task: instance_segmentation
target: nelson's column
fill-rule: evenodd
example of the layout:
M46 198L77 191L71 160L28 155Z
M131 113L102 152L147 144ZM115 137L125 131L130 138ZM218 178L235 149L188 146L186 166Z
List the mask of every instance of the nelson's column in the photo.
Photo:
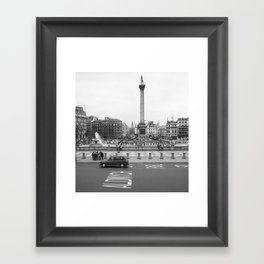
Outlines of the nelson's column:
M144 111L144 93L145 85L143 81L143 76L141 76L141 82L139 86L140 92L140 123L139 123L137 128L138 130L138 138L144 140L146 139L146 131L147 125L145 124Z

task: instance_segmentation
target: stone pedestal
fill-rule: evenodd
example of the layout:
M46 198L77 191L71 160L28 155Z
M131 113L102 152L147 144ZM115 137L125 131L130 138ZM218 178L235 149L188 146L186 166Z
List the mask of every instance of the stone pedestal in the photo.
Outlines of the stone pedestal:
M138 138L142 140L145 140L146 138L146 131L147 125L144 123L139 123L137 129L138 127Z

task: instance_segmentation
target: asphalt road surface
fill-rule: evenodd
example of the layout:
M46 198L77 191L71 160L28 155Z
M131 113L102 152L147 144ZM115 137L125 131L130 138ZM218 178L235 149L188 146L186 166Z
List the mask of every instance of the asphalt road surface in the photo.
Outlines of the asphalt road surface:
M79 192L188 192L188 164L172 163L135 163L126 168L103 168L99 167L99 164L85 163L76 163L76 191Z

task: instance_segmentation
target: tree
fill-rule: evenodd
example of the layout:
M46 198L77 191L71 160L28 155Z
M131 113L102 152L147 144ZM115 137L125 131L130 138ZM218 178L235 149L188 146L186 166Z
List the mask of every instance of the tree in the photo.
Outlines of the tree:
M76 139L75 141L76 145L76 150L79 146L81 142L82 143L85 138L86 132L86 124L83 122L77 122L76 125L76 129L75 133Z

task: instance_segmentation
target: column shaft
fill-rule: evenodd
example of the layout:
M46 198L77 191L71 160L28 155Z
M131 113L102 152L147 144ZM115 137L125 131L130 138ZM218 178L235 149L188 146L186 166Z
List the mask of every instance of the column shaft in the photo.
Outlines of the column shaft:
M140 93L140 122L143 123L144 123L144 90L141 90Z

